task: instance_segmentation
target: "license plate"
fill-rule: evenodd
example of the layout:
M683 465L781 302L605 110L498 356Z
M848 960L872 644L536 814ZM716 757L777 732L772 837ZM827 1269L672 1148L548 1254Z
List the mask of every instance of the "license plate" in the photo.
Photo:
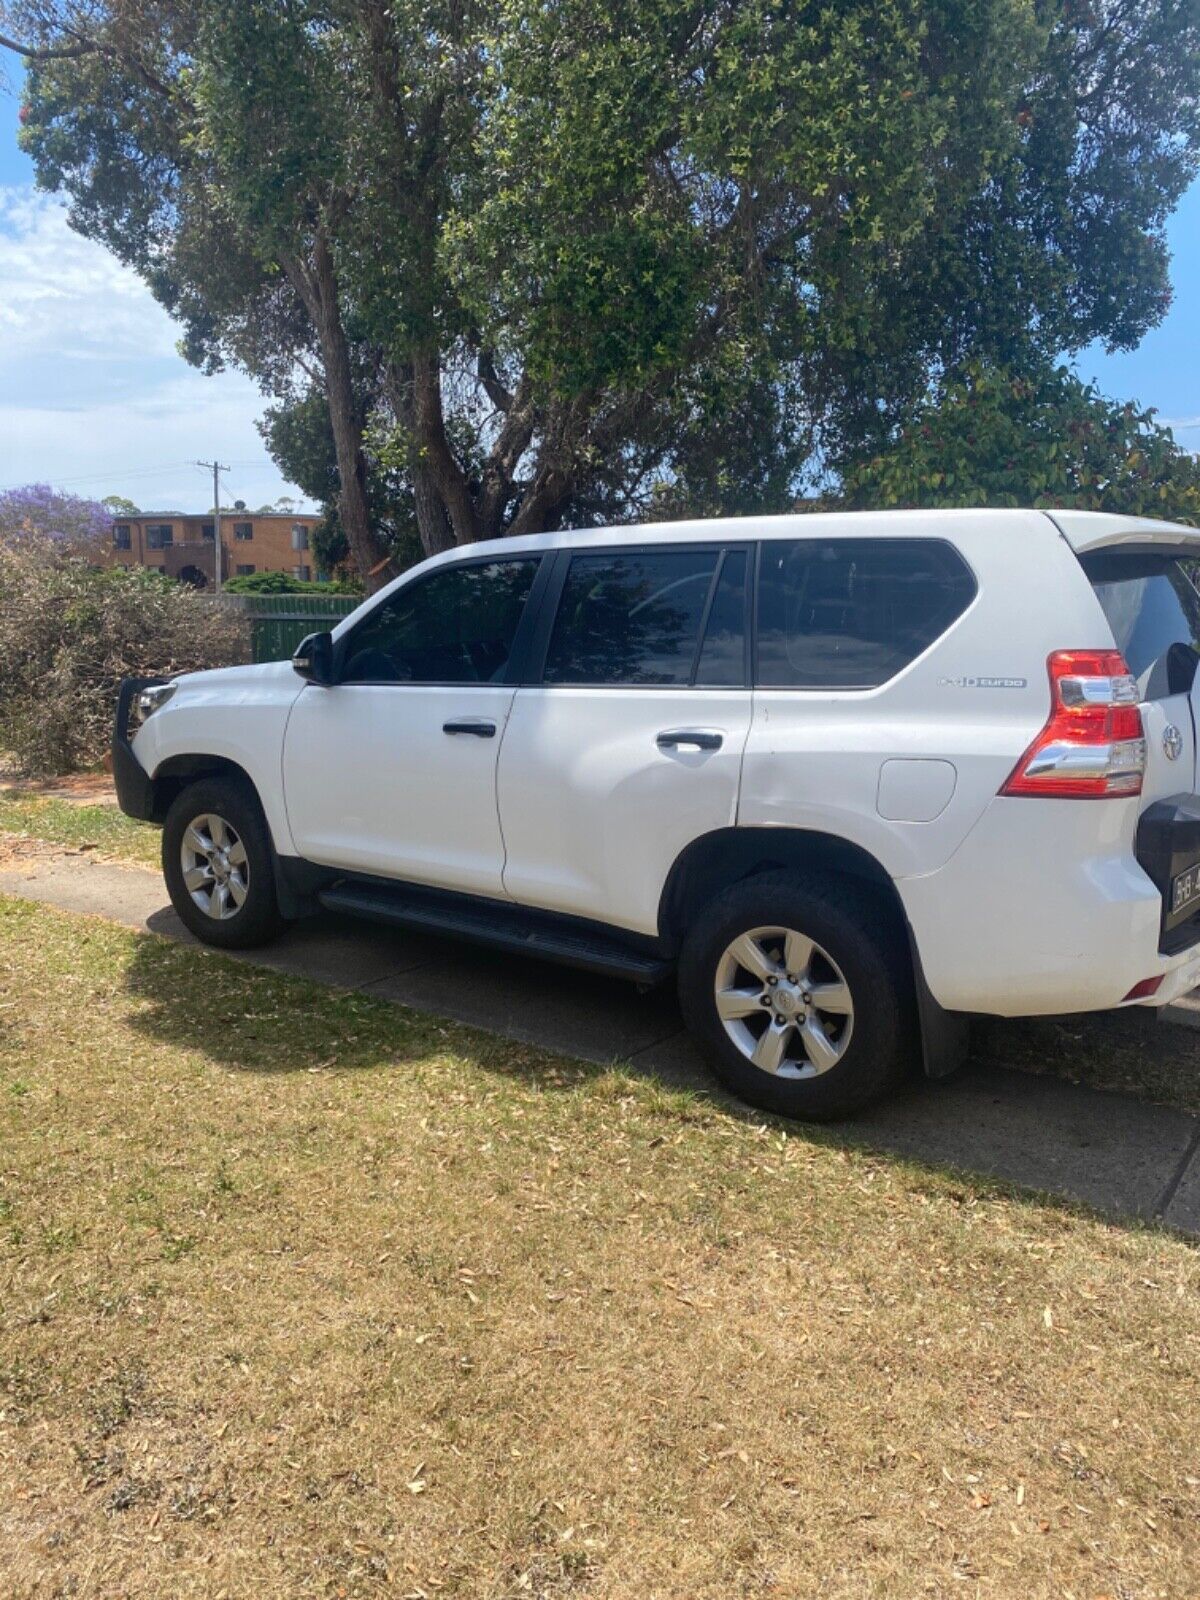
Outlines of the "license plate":
M1173 878L1171 889L1171 909L1170 914L1174 916L1195 904L1200 902L1200 862Z

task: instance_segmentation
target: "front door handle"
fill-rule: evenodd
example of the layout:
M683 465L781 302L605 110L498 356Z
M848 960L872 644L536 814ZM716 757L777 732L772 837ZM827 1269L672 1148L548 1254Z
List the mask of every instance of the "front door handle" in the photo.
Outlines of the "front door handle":
M495 722L478 718L464 718L446 721L443 725L443 732L449 735L470 735L481 738L493 738L497 731Z
M690 747L702 750L719 750L723 743L723 735L715 730L682 728L662 731L657 736L656 742L659 748L666 750L684 747Z

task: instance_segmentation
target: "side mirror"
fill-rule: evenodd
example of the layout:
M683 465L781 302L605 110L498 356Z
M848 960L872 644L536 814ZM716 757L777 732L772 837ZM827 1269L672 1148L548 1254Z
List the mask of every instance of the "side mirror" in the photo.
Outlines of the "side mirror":
M334 680L333 659L333 642L331 633L326 631L311 634L302 641L292 658L293 669L306 681L323 686L331 686Z

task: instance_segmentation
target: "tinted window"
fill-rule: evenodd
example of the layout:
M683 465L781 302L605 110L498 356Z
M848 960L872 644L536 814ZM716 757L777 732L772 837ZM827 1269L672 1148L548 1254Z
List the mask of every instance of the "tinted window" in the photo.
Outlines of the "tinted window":
M500 681L510 655L516 631L536 573L537 559L515 559L444 568L399 590L353 630L346 643L342 682L485 683Z
M1097 553L1080 558L1114 633L1115 642L1149 698L1190 690L1200 640L1200 597L1178 561L1170 557L1141 554Z
M737 687L745 684L745 589L747 557L745 551L730 551L724 556L706 623L695 680L698 685L717 687Z
M551 638L544 675L547 684L686 684L691 681L700 631L720 551L577 555L572 559Z
M976 588L966 564L950 546L935 540L865 539L767 541L762 548L759 601L757 682L764 686L824 688L872 688L887 681L923 651L968 607Z

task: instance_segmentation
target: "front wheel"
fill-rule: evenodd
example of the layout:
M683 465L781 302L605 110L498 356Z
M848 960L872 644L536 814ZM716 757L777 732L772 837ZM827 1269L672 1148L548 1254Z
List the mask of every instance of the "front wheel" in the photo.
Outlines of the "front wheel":
M173 906L183 922L203 942L223 948L247 948L267 943L283 925L276 897L273 865L265 821L256 797L248 786L233 779L216 778L198 781L181 792L170 807L163 829L162 854L164 876Z
M910 986L892 922L870 892L850 880L817 874L771 873L736 884L704 908L685 941L680 962L680 993L684 1016L724 1085L740 1098L773 1113L809 1120L827 1120L846 1116L885 1094L898 1080L907 1061L912 1033Z

